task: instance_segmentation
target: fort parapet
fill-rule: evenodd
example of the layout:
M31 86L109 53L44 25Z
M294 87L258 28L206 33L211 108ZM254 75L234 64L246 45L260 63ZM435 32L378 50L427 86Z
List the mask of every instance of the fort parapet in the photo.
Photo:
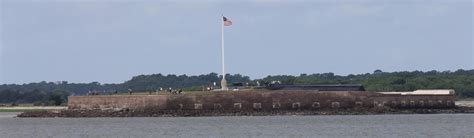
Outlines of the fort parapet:
M247 111L252 110L310 110L327 109L350 108L378 108L382 107L401 108L451 108L455 106L454 101L455 101L454 90L451 94L452 90L438 91L432 93L425 91L421 92L395 92L381 93L361 91L325 91L303 90L277 90L275 91L246 91L224 92L200 92L177 95L106 95L84 96L70 96L68 102L68 109L87 110L99 109L104 110L120 110L124 109L137 110L243 110Z

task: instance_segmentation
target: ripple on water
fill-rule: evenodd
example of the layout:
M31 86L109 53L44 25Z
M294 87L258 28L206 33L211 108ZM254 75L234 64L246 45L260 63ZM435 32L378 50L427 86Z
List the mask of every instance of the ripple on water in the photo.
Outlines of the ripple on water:
M398 137L457 137L470 136L474 135L473 126L474 118L474 114L460 114L396 115L343 115L321 116L237 116L215 117L175 117L135 118L13 118L14 113L0 113L0 131L3 137L89 137L205 137L239 136L244 137L255 136L268 137L312 137L319 136L342 137L366 136L375 137L385 137L389 136Z

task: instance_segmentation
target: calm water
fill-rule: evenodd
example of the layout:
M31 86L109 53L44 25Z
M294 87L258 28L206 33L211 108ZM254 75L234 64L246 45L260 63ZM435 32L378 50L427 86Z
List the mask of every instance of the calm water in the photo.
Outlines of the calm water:
M13 118L13 113L0 113L0 137L221 137L225 136L229 137L359 137L357 136L370 137L474 137L474 114L442 114L420 115L374 115L344 116L274 116L252 117L178 117L156 118Z

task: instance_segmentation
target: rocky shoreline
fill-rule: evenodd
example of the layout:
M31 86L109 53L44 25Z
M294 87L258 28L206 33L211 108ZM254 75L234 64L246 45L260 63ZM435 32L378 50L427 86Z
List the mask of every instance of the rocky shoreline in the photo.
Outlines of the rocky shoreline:
M434 114L447 113L451 114L456 113L474 113L474 107L469 107L459 106L455 108L445 109L399 109L385 108L381 109L367 108L341 109L333 110L335 109L325 110L287 110L283 111L279 110L262 111L240 111L218 110L117 110L55 110L45 111L25 112L16 116L19 117L41 118L60 117L75 118L86 117L189 117L212 116L268 116L291 115L363 115L386 114Z

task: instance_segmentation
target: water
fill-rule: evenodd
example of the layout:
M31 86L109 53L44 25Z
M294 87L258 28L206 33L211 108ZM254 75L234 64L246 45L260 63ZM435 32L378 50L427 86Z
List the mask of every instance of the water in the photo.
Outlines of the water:
M474 114L450 114L410 115L362 115L330 116L271 116L249 117L236 116L234 117L173 117L151 118L12 118L16 114L8 113L0 113L0 137L224 137L331 137L443 137L474 137Z

